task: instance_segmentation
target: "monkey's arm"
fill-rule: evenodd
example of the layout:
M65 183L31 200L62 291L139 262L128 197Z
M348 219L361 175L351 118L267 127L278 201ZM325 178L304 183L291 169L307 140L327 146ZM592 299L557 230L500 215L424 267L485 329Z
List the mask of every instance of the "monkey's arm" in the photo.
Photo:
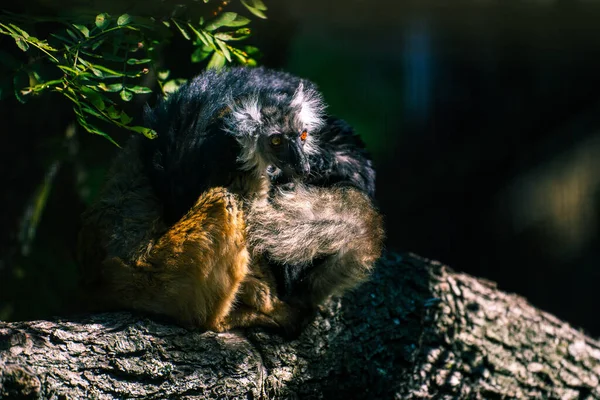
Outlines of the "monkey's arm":
M245 238L245 222L236 196L222 188L214 188L202 194L189 211L172 226L166 228L161 217L161 208L136 157L135 148L127 148L117 162L100 200L84 214L80 242L80 265L85 284L83 289L92 295L92 302L99 308L125 308L168 316L186 325L219 331L246 325L276 325L269 318L251 310L233 310L233 304L240 285L248 273L248 254Z
M367 195L358 190L348 187L317 188L299 185L293 191L277 193L269 204L252 208L247 216L248 236L252 256L263 255L268 258L272 269L290 267L303 269L301 275L293 284L289 301L299 306L315 307L331 295L340 294L364 281L368 276L381 253L384 234L382 220Z

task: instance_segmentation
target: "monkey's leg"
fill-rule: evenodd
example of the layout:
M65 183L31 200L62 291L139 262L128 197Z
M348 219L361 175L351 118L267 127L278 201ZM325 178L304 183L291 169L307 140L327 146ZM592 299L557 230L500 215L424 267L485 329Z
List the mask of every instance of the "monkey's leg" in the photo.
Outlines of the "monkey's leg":
M208 191L201 196L191 210L154 243L146 253L129 264L118 258L109 259L105 264L106 285L113 300L121 306L172 317L186 325L221 331L233 327L227 319L240 285L248 271L249 257L245 240L245 225L242 212L234 196L222 188L216 188Z

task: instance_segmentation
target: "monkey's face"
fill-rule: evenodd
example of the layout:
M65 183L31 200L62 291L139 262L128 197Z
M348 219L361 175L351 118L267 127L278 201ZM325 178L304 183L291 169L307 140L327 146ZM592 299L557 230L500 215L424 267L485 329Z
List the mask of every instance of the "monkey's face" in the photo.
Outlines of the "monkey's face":
M318 93L313 88L305 88L301 83L294 93L276 91L268 92L258 92L251 96L242 97L229 104L229 111L224 119L226 131L231 133L236 137L241 151L238 160L242 170L252 171L260 175L265 174L281 182L289 182L306 176L310 172L308 156L319 151L316 135L323 123L322 113L324 106Z
M277 131L260 136L257 144L267 167L267 172L272 176L276 175L281 179L288 181L297 178L306 176L310 171L309 163L304 148L308 135L307 128L300 131L282 132Z

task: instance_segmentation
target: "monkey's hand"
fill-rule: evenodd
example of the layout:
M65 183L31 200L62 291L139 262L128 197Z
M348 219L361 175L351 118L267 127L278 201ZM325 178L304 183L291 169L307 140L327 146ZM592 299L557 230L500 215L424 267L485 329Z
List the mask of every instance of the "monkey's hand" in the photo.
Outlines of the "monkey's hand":
M269 204L251 207L246 219L248 230L248 240L253 258L260 255L271 261L271 268L299 268L306 272L299 282L294 283L291 298L292 306L314 308L332 295L338 295L364 281L368 276L381 253L384 234L382 219L367 196L357 189L342 187L330 188L306 187L298 184L293 191L277 193Z

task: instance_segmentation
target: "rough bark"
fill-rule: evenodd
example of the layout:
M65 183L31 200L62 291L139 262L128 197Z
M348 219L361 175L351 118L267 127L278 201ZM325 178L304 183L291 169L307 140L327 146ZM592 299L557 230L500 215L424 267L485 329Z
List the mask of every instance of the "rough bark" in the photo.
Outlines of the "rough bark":
M531 306L521 297L501 292L492 283L455 272L443 265L411 255L388 254L380 263L371 281L341 299L332 300L297 340L287 341L275 335L256 330L229 333L195 332L142 316L125 313L100 314L78 318L0 324L0 399L127 398L213 398L244 399L291 398L314 399L470 398L477 399L512 398L600 399L600 343L554 317Z

